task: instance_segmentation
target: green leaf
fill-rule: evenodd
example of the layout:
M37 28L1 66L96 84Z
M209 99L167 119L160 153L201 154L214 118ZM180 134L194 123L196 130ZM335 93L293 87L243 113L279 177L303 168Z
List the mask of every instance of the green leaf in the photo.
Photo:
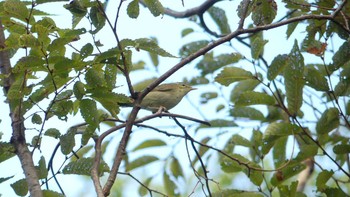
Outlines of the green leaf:
M41 124L42 123L42 119L41 116L36 113L34 114L33 115L31 120L33 124Z
M80 51L80 56L81 54L82 59L84 59L92 54L93 50L93 48L92 44L88 43L86 44L82 47Z
M249 91L248 91L241 93L238 97L236 103L235 101L235 105L239 106L256 105L260 104L263 105L273 105L275 104L275 100L274 97L265 93L259 92Z
M87 85L91 87L92 88L97 88L106 87L107 85L105 80L103 71L96 68L90 68L87 72L85 76L85 79L87 83Z
M305 66L304 74L306 82L306 86L307 85L319 91L329 91L329 86L326 77L322 75L320 71L313 67L307 66L306 68Z
M183 170L179 161L177 158L173 158L171 161L170 168L171 171L173 176L176 178L180 177L184 177L184 175Z
M119 105L121 103L126 104L126 105L131 103L131 99L125 95L123 94L118 94L113 92L97 90L93 90L92 93L91 97L93 98L101 104L102 104L103 107L109 111L111 116L116 117L119 113L120 110ZM96 118L99 118L99 116L96 116Z
M229 197L264 197L264 195L262 193L250 191L241 190L229 189L224 189L217 192L214 192L212 196L215 197L224 197L222 196Z
M61 136L61 134L59 130L55 128L49 128L51 129L47 129L44 134L45 136L49 136L54 138L57 139Z
M180 54L182 57L186 57L196 52L200 49L208 45L209 43L209 41L205 40L201 40L199 41L195 41L184 45L180 50Z
M333 152L336 154L346 154L350 153L350 145L346 144L337 144L339 145L335 145L333 148Z
M9 159L16 155L15 152L16 151L14 146L10 143L4 142L0 142L0 163Z
M44 60L36 56L26 56L19 59L16 64L12 70L13 73L21 73L27 70L36 71L47 71L47 68L44 66L45 62Z
M71 129L73 128L69 129L67 133L63 135L60 136L60 139L61 151L64 155L68 155L73 149L75 145L75 138L74 138L76 133L76 129Z
M264 116L263 113L258 110L254 108L248 107L240 107L236 106L230 111L230 115L234 117L238 117L249 118L251 120L264 120Z
M208 53L206 54L205 54L202 60L198 63L196 67L201 71L201 75L203 76L207 74L211 74L215 71L224 66L232 64L237 62L244 57L242 55L238 53L222 54L219 55L215 57L214 58L213 53Z
M104 75L107 87L109 90L113 90L116 86L117 74L117 67L114 65L109 65L109 64L105 66L105 68Z
M253 1L252 12L252 19L255 25L258 25L256 26L271 24L277 13L277 5L275 1L273 0L269 1Z
M96 126L94 126L89 124L89 125L86 126L81 138L81 143L83 146L87 144L90 139L95 135Z
M78 100L81 100L85 94L85 90L84 85L81 81L77 81L74 85L73 87L73 91L75 96Z
M236 134L232 136L230 140L231 140L231 144L232 142L233 144L242 146L247 147L252 147L253 145L250 141L240 135Z
M39 161L39 165L34 167L36 167L37 174L39 179L46 179L48 175L48 169L46 167L46 162L44 157L42 156Z
M273 186L278 186L288 179L298 174L303 170L305 169L305 165L299 162L291 162L291 163L275 173L271 179L271 181L270 181Z
M164 171L163 174L163 182L166 193L169 196L175 196L175 192L177 188L175 183L171 180L169 175Z
M12 188L18 196L25 196L28 192L28 187L26 179L21 179L12 184L11 185Z
M89 15L90 15L91 21L93 25L96 29L90 32L93 34L96 34L98 32L105 26L106 18L104 15L103 11L101 11L101 9L99 5L98 5L91 7L91 9Z
M333 176L334 172L333 171L323 170L321 170L323 171L319 173L316 179L316 186L318 191L324 191L327 187L326 183L327 183L329 179Z
M142 155L142 156L138 158L131 162L129 162L126 166L126 171L130 172L130 171L139 167L143 167L146 166L146 165L159 160L160 159L154 156L146 155Z
M231 32L230 26L229 26L227 17L225 12L226 11L218 7L212 6L207 10L209 14L212 18L218 27L219 27L221 35L222 34L227 34Z
M154 17L159 16L159 15L164 13L164 8L160 2L161 1L155 0L144 0L144 2L147 7L153 15Z
M289 58L290 58L287 65L284 70L285 84L286 94L288 105L288 110L291 115L295 116L298 112L303 103L303 87L305 82L303 78L304 63L304 59L299 49L296 39L292 50L290 54L289 53Z
M135 49L138 50L142 50L150 52L148 53L153 53L159 55L163 57L176 57L163 49L159 47L155 40L147 38L140 38L135 40L127 39L122 40L120 43L123 48L130 46L137 48Z
M280 122L280 123L274 122L276 123L271 123L266 129L264 133L263 140L264 145L263 146L262 150L263 154L267 154L271 148L275 145L275 143L279 138L284 137L291 135L295 135L302 132L302 129L296 125L293 124Z
M30 17L29 15L29 11L27 7L26 6L25 2L21 1L5 1L3 4L3 8L4 12L2 13L6 13L6 15L10 17L14 17L26 23L29 22L26 20Z
M183 37L187 36L188 35L193 32L195 31L191 28L186 28L182 30L181 35Z
M19 43L21 47L25 47L25 48L29 47L33 48L36 47L40 47L40 43L36 37L35 37L31 34L24 34L19 37Z
M136 146L133 150L134 151L146 148L149 148L163 146L168 145L163 140L155 139L150 139L148 140L147 140L143 142Z
M13 178L15 176L10 176L3 178L2 176L0 179L0 184L4 182Z
M339 115L339 110L336 108L329 108L324 111L321 117L318 121L316 125L316 130L318 134L325 134L330 132L334 129L339 127L340 122Z
M286 162L286 153L287 143L288 137L286 136L284 137L282 137L276 140L273 150L273 160L276 167L279 167Z
M279 74L283 71L285 67L288 63L289 59L289 56L285 54L284 55L280 55L276 56L272 62L271 63L270 67L268 68L267 77L270 80L274 80L278 74Z
M130 18L134 18L136 19L139 15L139 0L134 0L130 2L127 7L127 13Z
M94 158L79 158L78 160L70 162L62 169L63 174L71 174L82 175L91 176L91 171L93 166L94 160ZM102 176L104 172L108 172L110 171L108 165L102 160L101 160L98 171L99 172L99 176Z
M249 79L253 79L254 77L251 72L245 70L241 68L233 67L226 67L215 77L215 81L223 85L227 86L235 82Z
M335 69L337 69L341 67L350 60L350 41L347 41L342 44L342 45L334 55L332 58Z
M54 191L48 190L42 190L43 194L44 197L64 197L66 196L62 194Z
M211 126L210 127L206 125L203 125L199 126L197 130L201 128L213 128L230 127L234 127L238 126L233 120L217 119L212 119L214 120L210 120L209 122Z
M231 92L231 97L230 95L231 102L235 103L239 97L242 93L248 91L252 91L260 84L259 80L255 79L246 79L248 80L239 81L235 86Z
M88 99L82 99L80 103L80 111L82 116L87 123L93 125L93 126L97 126L99 122L99 118L97 110L96 102L92 100Z
M264 40L264 39L260 37L256 37L251 44L251 52L252 58L257 59L259 59L260 56L263 55L264 48L265 44L269 43L268 42L268 40Z

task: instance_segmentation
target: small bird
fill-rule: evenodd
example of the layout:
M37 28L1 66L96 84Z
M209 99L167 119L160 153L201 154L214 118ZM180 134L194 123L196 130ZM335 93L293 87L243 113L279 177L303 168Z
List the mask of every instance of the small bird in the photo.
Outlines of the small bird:
M162 84L158 86L155 88L144 97L140 105L141 108L144 109L152 111L153 113L157 112L160 108L165 108L165 110L169 110L176 106L189 91L197 89L183 83L169 83L167 84Z

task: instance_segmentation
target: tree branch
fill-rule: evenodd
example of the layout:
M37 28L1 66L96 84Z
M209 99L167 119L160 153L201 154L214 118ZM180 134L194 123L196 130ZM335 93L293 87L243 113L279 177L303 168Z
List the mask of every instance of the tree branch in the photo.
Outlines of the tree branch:
M31 196L39 197L43 196L34 164L32 156L27 146L25 136L25 129L23 120L24 120L21 109L21 105L22 99L12 100L9 102L12 131L11 144L15 146L16 153L21 163L28 187ZM6 95L15 81L11 71L12 70L10 62L10 58L7 50L0 50L0 65L1 73L7 77L4 80L4 91ZM0 47L5 49L5 39L4 30L1 18L0 19Z

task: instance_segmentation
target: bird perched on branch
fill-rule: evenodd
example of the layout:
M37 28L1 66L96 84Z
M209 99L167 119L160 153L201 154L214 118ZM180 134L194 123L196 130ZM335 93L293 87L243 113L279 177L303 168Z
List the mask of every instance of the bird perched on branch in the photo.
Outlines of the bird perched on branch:
M141 108L144 109L151 111L154 113L158 111L161 107L162 108L166 110L169 110L176 106L183 98L186 94L192 90L193 90L197 89L183 83L169 83L165 84L161 84L155 88L144 97L140 105ZM131 105L133 104L129 105L127 106L133 106Z

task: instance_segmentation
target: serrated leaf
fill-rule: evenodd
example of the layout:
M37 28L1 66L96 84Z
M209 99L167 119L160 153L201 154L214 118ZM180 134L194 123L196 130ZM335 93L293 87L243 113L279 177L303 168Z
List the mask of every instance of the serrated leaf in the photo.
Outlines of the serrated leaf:
M85 79L87 83L87 85L91 87L92 88L97 88L106 87L107 85L105 80L103 71L98 69L92 68L90 68L85 75Z
M28 22L27 20L29 17L29 11L27 7L26 6L25 2L19 1L5 1L3 4L3 9L6 14L10 17L14 17L21 20L22 21L26 23Z
M307 66L309 67L305 67L304 76L305 76L306 84L307 85L319 91L329 91L329 86L326 77L322 75L320 71L319 71L313 67Z
M109 90L113 90L116 86L117 74L117 67L114 65L107 64L105 67L104 75L107 87Z
M81 81L77 81L74 85L73 88L73 92L75 96L78 100L81 100L85 94L85 89L84 85Z
M171 180L169 175L164 171L163 174L163 182L166 193L169 196L175 196L176 184Z
M146 155L144 155L138 158L133 161L129 162L126 166L126 171L130 171L134 169L139 167L143 167L146 166L146 165L159 160L160 159L154 156Z
M159 16L159 15L164 13L164 8L160 2L159 0L144 0L144 2L147 7L153 15L154 16Z
M25 196L28 192L28 187L26 179L21 179L12 184L11 185L12 188L18 196Z
M91 171L93 166L94 160L94 158L79 158L78 160L74 161L72 161L65 166L62 171L64 175L65 174L71 174L82 175L91 176ZM101 176L102 176L104 172L108 172L110 171L108 165L102 160L101 160L98 171L100 177Z
M180 54L182 57L186 57L192 54L193 53L197 52L198 50L208 45L209 43L209 41L205 40L201 40L199 41L195 41L184 45L180 50Z
M277 5L275 1L273 0L269 0L271 1L256 1L252 2L254 3L252 7L252 19L255 25L258 25L256 26L271 24L277 13Z
M316 186L318 191L325 191L323 190L327 188L326 182L327 183L329 179L333 176L334 172L332 171L325 170L321 171L318 175L316 179Z
M296 125L293 124L280 122L280 123L279 123L276 122L269 124L264 133L263 140L263 146L262 150L263 154L267 154L271 148L275 145L276 140L277 140L282 137L285 137L291 135L295 135L302 132L302 129Z
M241 68L233 67L226 67L215 77L215 81L223 85L227 86L235 82L243 80L251 79L255 78L254 77L251 72L245 70Z
M227 34L231 32L230 26L229 26L227 17L225 12L226 11L218 7L212 6L207 10L209 14L212 18L218 27L219 27L221 35L222 34Z
M334 129L339 127L340 122L339 115L339 110L336 108L329 108L324 111L321 117L318 121L316 125L316 130L318 134L324 134L328 133Z
M136 19L139 15L139 0L134 0L130 2L127 7L127 13L130 18L132 18Z
M214 53L206 53L203 58L196 66L201 72L202 77L203 76L207 74L210 74L223 67L224 66L232 64L237 62L244 57L241 54L237 53L220 54L220 55L214 57L213 54Z
M249 91L248 91L241 93L238 97L236 103L235 101L235 105L240 106L257 105L261 104L262 105L273 105L275 104L275 100L274 97L265 93L259 92Z
M126 105L131 103L131 99L125 95L107 91L93 90L92 93L91 97L93 98L101 104L102 104L103 107L109 111L111 116L115 117L119 114L120 108L119 109L119 104L122 103ZM99 118L99 116L96 116L96 118Z
M285 85L288 108L289 113L294 116L297 115L297 114L303 103L303 87L305 82L303 78L304 63L304 59L299 49L296 39L292 50L290 54L289 53L289 58L290 58L287 65L284 70Z
M61 135L60 131L58 129L54 128L49 128L51 129L47 129L44 134L45 136L49 136L54 138L56 139L60 137Z
M236 106L230 111L230 115L234 117L237 117L248 118L252 120L264 120L264 116L263 113L258 110L254 108L248 107L240 107Z
M176 178L180 177L184 177L184 175L183 170L179 161L177 158L173 158L170 165L170 169L172 173L172 175Z
M87 123L95 126L98 124L99 120L97 106L95 101L88 99L82 99L80 103L80 111L82 116Z
M284 55L280 55L276 56L272 62L271 63L270 67L268 68L267 77L270 80L274 80L278 74L279 74L283 71L285 67L288 63L289 59L289 56L285 54Z
M146 148L149 148L163 146L168 145L163 140L155 139L149 139L151 140L147 140L143 142L136 146L133 150L134 151Z
M74 129L69 129L67 133L63 135L60 136L60 143L61 151L64 155L68 155L73 149L75 145L75 138L76 130Z
M0 142L0 163L9 159L16 155L15 152L16 151L14 146L12 144L5 142Z

